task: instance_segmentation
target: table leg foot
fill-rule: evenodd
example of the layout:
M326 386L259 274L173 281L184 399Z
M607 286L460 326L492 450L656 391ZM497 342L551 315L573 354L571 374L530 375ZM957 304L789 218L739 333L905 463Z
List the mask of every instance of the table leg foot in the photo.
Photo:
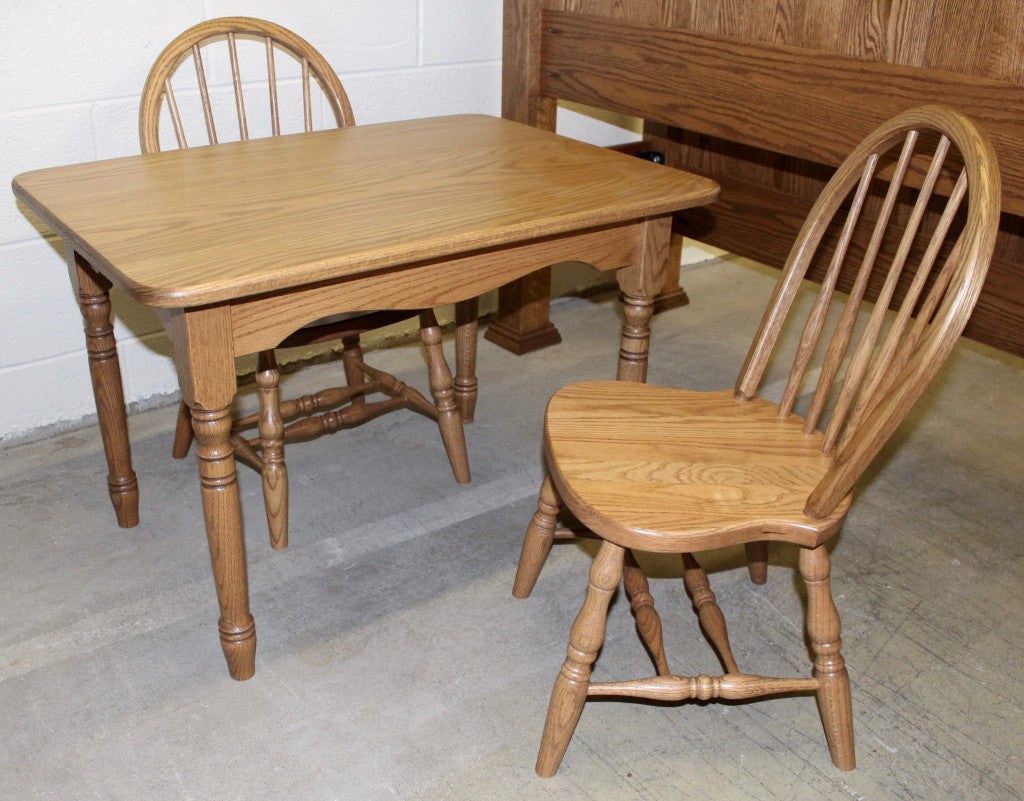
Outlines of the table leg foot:
M561 336L549 318L551 268L546 267L502 287L499 293L499 306L497 319L491 323L483 337L489 341L518 355L522 355L561 342Z

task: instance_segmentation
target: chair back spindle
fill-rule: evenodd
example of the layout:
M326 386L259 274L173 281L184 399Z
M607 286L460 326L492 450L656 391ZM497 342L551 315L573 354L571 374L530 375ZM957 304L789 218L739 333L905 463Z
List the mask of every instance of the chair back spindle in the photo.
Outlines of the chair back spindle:
M302 76L302 88L305 132L312 132L312 110L309 63L306 58L301 58Z
M877 155L873 155L867 161L828 269L805 325L780 406L780 415L785 416L791 412L809 363L818 344L834 294L836 284L868 193L878 160ZM809 428L813 429L815 423L808 417Z
M909 131L891 182L853 285L823 362L822 371L806 419L804 431L809 432L817 428L832 386L841 368L856 325L858 309L863 299L872 270L880 249L918 138L917 131ZM840 390L841 395L857 385L860 377L850 368ZM841 421L844 414L838 410L838 401L830 419L830 430ZM858 351L865 345L873 348L873 339L866 333L858 346ZM873 173L877 158L871 161ZM900 261L898 255L893 264ZM913 239L905 235L904 240ZM826 451L832 446L828 442Z
M239 128L239 136L241 142L249 139L245 110L235 32L228 32L227 38L236 106Z
M892 261L862 336L854 351L825 435L825 449L830 450L835 442L855 394L859 389L873 353L898 281L919 228L949 147L949 139L942 136L938 147ZM870 252L871 263L866 261L844 314L851 326L864 295L864 290L888 222L917 140L917 131L908 133L906 146L887 196L884 216L880 218ZM820 403L819 398L827 395L827 387L819 386L815 399L815 406ZM884 357L875 363L885 362Z
M179 108L176 102L171 82L168 77L164 82L164 89L168 107L176 137L177 142L179 149L186 149L188 146Z
M265 37L269 98L271 118L272 135L276 136L280 136L280 115L277 91L277 82L274 53L274 43L272 37Z
M191 48L200 94L209 143L214 144L218 143L212 105L202 57L202 53L198 43Z

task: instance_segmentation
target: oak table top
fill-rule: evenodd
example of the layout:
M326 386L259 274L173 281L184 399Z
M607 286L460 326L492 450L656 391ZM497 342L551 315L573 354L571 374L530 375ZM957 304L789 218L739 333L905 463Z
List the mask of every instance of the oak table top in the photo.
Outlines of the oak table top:
M157 312L171 341L182 396L191 412L207 535L220 610L219 633L231 676L247 679L255 672L255 624L250 613L240 504L230 432L236 356L272 348L302 325L333 313L374 309L416 309L467 300L554 263L578 259L617 273L625 314L618 358L618 378L645 378L652 300L666 278L672 212L714 201L719 189L713 181L499 118L462 115L345 128L135 156L23 173L13 180L13 193L65 240L69 268L84 319L91 376L108 468L108 490L121 527L139 523L139 486L132 467L121 377L110 314L109 290L112 284Z
M158 307L190 307L421 260L670 212L714 200L718 190L714 181L594 147L502 119L483 116L454 116L352 127L116 159L29 172L14 178L14 193L101 271L139 302Z

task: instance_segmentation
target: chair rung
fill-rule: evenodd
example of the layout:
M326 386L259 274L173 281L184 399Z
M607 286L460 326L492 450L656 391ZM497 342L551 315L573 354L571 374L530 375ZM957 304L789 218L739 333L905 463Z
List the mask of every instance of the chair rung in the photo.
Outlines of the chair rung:
M564 540L568 541L580 539L601 539L600 537L587 529L574 529L562 527L555 529L553 536L555 540Z
M588 697L609 695L667 701L679 701L694 699L705 701L715 699L742 700L783 693L817 691L820 685L818 678L776 678L745 674L727 674L718 676L701 675L693 677L672 675L636 680L612 682L592 682L587 689Z
M357 396L366 396L383 391L382 383L374 381L352 387L334 387L322 390L316 393L281 402L280 407L280 417L286 422L350 402ZM241 430L257 425L261 414L257 412L235 420L232 430Z
M406 400L402 398L390 398L386 400L361 405L345 407L339 410L309 417L289 424L284 427L283 438L285 442L303 441L325 434L333 433L338 430L357 426L383 414L406 406Z
M374 383L380 386L379 391L394 398L403 398L411 408L435 420L438 420L438 409L419 392L385 371L374 368L359 360L354 365L372 379Z

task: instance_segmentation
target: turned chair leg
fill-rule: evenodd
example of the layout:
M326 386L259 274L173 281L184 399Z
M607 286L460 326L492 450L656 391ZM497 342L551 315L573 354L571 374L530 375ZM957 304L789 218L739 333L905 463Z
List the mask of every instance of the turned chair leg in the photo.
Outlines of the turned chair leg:
M628 549L625 554L624 567L624 584L635 618L637 631L654 660L659 676L670 675L663 644L662 624L654 605L647 578L638 564L632 552Z
M841 652L841 624L830 590L830 558L824 545L812 549L800 548L799 567L808 591L807 627L814 656L814 675L821 683L816 695L819 711L833 763L841 770L852 770L855 766L855 760L850 681Z
M604 641L608 606L623 574L624 548L604 540L590 570L586 599L572 627L566 659L553 688L535 771L541 776L552 776L557 771L579 719L586 700L593 664Z
M725 618L718 604L716 594L710 589L710 584L702 567L692 554L684 553L682 557L684 566L684 585L696 611L701 628L718 654L727 672L735 674L740 672L732 652Z
M279 371L273 351L264 351L259 354L259 361L256 376L260 406L260 414L258 424L261 446L261 471L265 508L271 544L274 549L285 549L288 543L288 484L287 469L284 456L284 426L280 411Z
M758 541L746 543L745 547L748 565L748 573L751 580L754 584L762 585L766 583L767 579L767 565L768 545L767 541Z
M462 419L455 401L451 373L443 353L441 329L432 310L427 310L420 313L420 330L428 361L430 387L438 413L438 424L443 442L456 480L460 483L469 483L471 479Z
M172 458L183 459L188 455L193 438L193 433L190 409L183 400L179 404L172 449Z
M365 376L359 365L363 362L363 354L360 344L360 338L358 334L342 336L343 349L341 354L347 387L355 387L365 383ZM349 403L354 406L365 404L365 396L361 394L353 397Z
M539 494L537 509L529 525L525 534L512 593L515 598L525 598L530 595L550 550L554 536L557 516L559 512L559 499L550 478L545 476Z
M456 374L453 384L456 400L464 423L471 423L474 419L478 388L478 381L475 374L478 324L478 298L474 298L455 304L456 323Z

